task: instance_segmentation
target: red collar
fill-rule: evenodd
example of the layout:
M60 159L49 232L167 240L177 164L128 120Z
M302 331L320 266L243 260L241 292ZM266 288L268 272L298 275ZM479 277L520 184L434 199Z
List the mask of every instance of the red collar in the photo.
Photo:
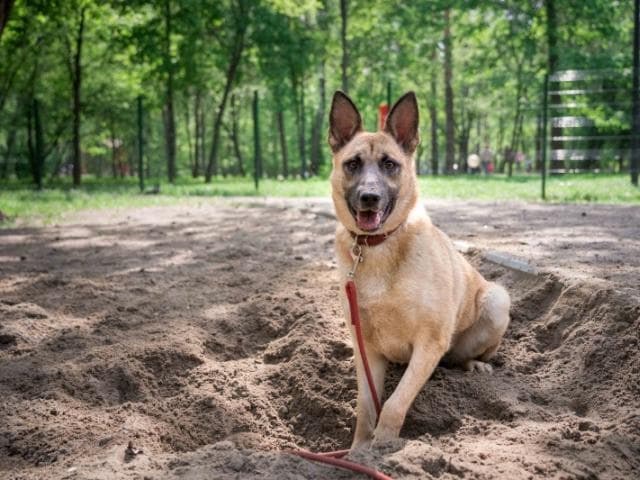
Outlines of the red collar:
M371 247L379 245L383 242L399 228L399 226L390 231L381 234L369 235L364 234L360 235L350 231L349 232L353 238L356 239L357 244L363 246L369 246Z

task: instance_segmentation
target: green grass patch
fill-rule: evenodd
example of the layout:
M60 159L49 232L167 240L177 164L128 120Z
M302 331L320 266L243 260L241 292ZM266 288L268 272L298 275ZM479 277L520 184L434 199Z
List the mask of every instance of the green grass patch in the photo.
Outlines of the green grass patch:
M182 178L175 184L162 183L158 194L140 194L136 178L115 179L107 178L98 179L86 176L80 189L71 189L67 180L58 180L48 184L44 190L38 192L25 182L15 181L0 183L0 212L11 219L2 225L10 225L14 219L29 223L37 222L48 223L57 221L67 212L83 209L109 209L142 206L174 204L178 202L199 201L204 197L256 196L283 197L328 197L330 193L329 181L325 178L281 181L267 178L261 182L257 192L251 178L217 178L207 185L202 179ZM423 197L477 200L509 200L540 201L541 182L539 176L515 176L511 178L502 175L476 176L459 175L455 176L421 177L419 183ZM632 186L627 175L584 174L552 177L547 182L547 201L558 203L592 202L597 203L640 203L640 189Z
M509 178L502 175L482 176L461 175L446 177L442 176L420 178L420 186L423 196L427 198L473 199L480 200L517 200L541 202L541 178L537 175L522 175ZM629 176L618 174L572 174L547 178L546 201L553 203L640 203L640 189L631 185Z

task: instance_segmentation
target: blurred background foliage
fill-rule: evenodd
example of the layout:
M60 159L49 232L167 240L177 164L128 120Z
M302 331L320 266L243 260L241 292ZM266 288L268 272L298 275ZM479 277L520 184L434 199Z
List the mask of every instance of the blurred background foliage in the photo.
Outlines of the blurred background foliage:
M417 0L405 3L374 0L53 0L1 1L0 55L0 181L19 180L47 186L80 185L84 176L125 178L138 174L138 97L142 97L143 171L148 178L174 183L187 176L206 183L229 177L253 176L254 140L253 95L258 93L263 178L325 176L330 169L330 156L326 144L327 114L333 91L342 88L358 103L367 129L377 129L379 105L411 89L417 92L421 109L421 142L417 160L420 173L453 173L465 171L468 154L491 150L497 171L511 172L518 151L534 173L539 167L538 127L543 77L547 71L574 69L612 72L599 82L619 82L617 105L588 101L576 114L590 117L601 132L629 132L630 122L629 69L632 63L633 5L632 0ZM613 172L629 168L614 156L604 159L600 167Z

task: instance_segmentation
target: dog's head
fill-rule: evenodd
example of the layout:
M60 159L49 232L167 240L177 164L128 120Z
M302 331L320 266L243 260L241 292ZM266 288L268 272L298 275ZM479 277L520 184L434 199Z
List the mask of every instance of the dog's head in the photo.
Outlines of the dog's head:
M419 142L418 125L418 107L414 92L405 93L394 105L388 115L383 130L373 133L363 131L361 117L355 105L344 93L337 91L333 98L329 121L329 144L333 152L333 168L331 176L332 196L338 219L347 229L358 234L367 234L388 232L394 229L404 221L417 200L418 192L413 154Z

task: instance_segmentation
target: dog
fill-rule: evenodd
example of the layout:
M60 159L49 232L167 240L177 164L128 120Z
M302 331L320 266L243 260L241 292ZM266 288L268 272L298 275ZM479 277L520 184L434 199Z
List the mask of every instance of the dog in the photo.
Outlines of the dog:
M382 130L374 133L363 131L361 115L347 94L337 91L334 95L330 112L328 142L334 156L331 177L332 197L338 222L336 233L336 250L339 275L344 281L354 266L354 247L361 244L362 258L354 275L357 290L365 349L376 390L381 398L384 388L385 372L388 362L408 364L399 384L384 404L378 419L359 353L354 328L348 320L355 353L358 392L356 426L352 448L360 448L399 437L408 409L442 358L469 371L490 372L492 368L487 362L496 352L509 323L510 297L504 288L483 278L454 247L449 238L433 224L419 198L414 156L419 140L419 116L417 100L413 92L406 93L392 106ZM343 291L342 300L347 320L349 316L348 299Z

